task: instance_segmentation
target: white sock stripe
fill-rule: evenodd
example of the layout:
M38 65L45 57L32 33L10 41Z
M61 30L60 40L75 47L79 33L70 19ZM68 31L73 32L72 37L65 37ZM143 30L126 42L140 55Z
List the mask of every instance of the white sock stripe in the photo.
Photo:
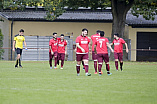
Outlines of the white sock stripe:
M99 63L97 64L101 64L103 63Z
M77 64L76 64L76 66L81 66Z
M98 60L93 60L96 61Z
M89 64L85 64L83 65L87 65Z

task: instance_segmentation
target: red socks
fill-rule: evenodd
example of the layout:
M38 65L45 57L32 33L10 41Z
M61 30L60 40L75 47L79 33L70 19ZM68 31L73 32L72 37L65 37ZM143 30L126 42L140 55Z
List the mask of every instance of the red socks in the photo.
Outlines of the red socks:
M98 70L100 74L101 72L102 64L98 64Z
M78 75L80 72L80 65L76 65L76 70Z
M118 70L118 61L115 61L116 70Z
M87 64L84 65L85 69L85 73L88 73L88 64L86 65Z
M94 61L94 64L95 72L97 72L97 61Z

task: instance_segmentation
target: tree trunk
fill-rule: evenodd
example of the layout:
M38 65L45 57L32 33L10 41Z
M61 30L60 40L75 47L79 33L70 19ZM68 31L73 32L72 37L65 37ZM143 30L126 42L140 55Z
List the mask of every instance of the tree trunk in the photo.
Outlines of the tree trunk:
M117 16L113 16L113 20L112 29L112 34L111 38L113 39L113 35L116 33L118 33L120 37L122 37L123 38L125 27L126 16L122 16L126 14L119 13L118 18Z
M126 15L129 9L130 9L134 2L134 0L129 0L129 1L128 5L127 2L125 0L121 1L123 0L111 0L112 2L111 1L112 5L112 14L113 18L112 31L111 39L113 40L113 37L115 33L118 33L120 37L122 37L123 39L125 29L126 19Z

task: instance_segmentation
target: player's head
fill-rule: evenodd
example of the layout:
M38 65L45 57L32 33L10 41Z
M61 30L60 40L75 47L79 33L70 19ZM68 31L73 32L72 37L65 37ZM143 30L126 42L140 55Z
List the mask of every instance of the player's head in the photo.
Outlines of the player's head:
M62 41L64 38L64 34L61 34L60 37Z
M100 31L100 37L104 37L105 34L104 31Z
M102 31L98 30L95 32L100 35L100 32Z
M24 33L24 31L25 30L21 29L20 28L19 35L23 35Z
M114 35L115 40L117 38L119 38L119 34L117 33L115 34Z
M57 38L57 33L55 31L53 34L53 38Z
M82 28L82 36L84 36L84 37L88 35L88 29L84 28L83 30Z

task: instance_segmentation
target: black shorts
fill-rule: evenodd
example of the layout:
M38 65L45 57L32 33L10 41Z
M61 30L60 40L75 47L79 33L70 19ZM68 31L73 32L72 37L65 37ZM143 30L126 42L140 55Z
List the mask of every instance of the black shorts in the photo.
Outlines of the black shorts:
M22 53L22 49L18 48L15 48L16 53L21 55Z

